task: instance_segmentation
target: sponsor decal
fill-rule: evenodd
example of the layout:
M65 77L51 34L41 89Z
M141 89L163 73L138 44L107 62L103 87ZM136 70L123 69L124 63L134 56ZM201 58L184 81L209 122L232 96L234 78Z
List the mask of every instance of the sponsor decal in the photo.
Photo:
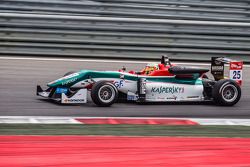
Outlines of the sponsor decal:
M58 82L60 82L63 81L63 82L62 83L62 85L66 85L70 83L75 82L77 80L77 76L81 75L78 73L74 73L69 75L68 75L64 77L58 79L49 83L50 84L54 84ZM66 80L68 81L64 81L62 80ZM69 80L66 79L71 79Z
M82 99L65 99L64 101L65 103L72 102L84 102L86 100Z
M239 62L233 61L235 62L230 62L230 70L229 74L230 72L229 76L230 74L230 79L234 80L240 85L242 85L242 80L243 76L242 78L243 72L242 73L243 66L243 62L241 61L237 61Z
M68 91L68 88L57 88L56 91L57 94L65 93L65 95Z
M199 98L199 96L187 96L187 98Z
M166 87L160 86L162 87L152 87L151 92L154 93L160 93L158 94L167 93L175 94L178 93L184 93L184 89L185 91L184 87L178 87L174 86L170 87Z
M224 78L224 63L220 61L215 60L219 58L220 57L212 57L211 60L211 72L215 78L215 80L219 80Z
M79 76L79 73L74 73L63 77L63 79L69 79L74 77Z
M231 62L230 65L230 70L242 70L243 66L243 62Z
M212 68L212 71L223 71L224 67L222 66L212 66L211 70Z
M127 100L129 100L133 101L138 100L138 96L134 95L128 95L127 98Z
M138 95L132 92L128 92L127 95L127 100L134 100L132 101L138 100Z
M124 86L124 80L118 80L120 81L115 81L114 84L117 88L120 88Z
M72 78L72 79L64 81L63 83L62 81L62 85L66 85L76 81L78 79L76 78Z
M221 65L222 62L220 61L214 60L214 64L217 65ZM216 59L217 59L217 58L216 57Z
M168 97L165 99L172 100L176 100L177 98L177 96L171 96L173 97Z
M124 79L125 77L125 75L124 74L120 74L120 79Z

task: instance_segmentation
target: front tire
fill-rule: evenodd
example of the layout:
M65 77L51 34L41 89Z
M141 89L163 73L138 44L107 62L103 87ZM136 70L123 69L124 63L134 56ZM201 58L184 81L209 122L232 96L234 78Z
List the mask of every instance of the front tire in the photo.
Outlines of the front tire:
M94 103L98 106L106 107L110 106L117 101L118 97L118 91L116 87L111 83L107 81L99 81L93 85L91 92L91 97Z
M237 83L235 81L227 79L222 79L224 80L219 80L217 83L216 82L212 91L212 95L215 103L219 105L226 106L230 106L234 105L240 100L241 96L241 89Z

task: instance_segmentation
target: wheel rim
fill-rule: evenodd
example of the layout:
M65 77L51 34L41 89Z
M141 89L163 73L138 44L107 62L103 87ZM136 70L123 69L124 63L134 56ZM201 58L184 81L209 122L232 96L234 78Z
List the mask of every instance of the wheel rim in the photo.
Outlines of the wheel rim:
M109 85L105 85L101 87L98 92L98 96L101 101L105 103L109 103L113 101L115 97L115 91L113 87Z
M233 84L229 84L225 86L222 90L222 98L227 102L233 102L238 96L238 91L236 87L237 86L231 85Z

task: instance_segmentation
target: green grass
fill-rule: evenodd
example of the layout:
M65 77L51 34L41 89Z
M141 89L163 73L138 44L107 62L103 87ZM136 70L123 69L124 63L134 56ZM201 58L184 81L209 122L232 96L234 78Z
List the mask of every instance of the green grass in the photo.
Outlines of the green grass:
M64 125L66 124L0 124L0 135L104 135L127 136L189 136L212 137L250 137L250 127L244 126L172 126L150 125L88 125L70 124Z

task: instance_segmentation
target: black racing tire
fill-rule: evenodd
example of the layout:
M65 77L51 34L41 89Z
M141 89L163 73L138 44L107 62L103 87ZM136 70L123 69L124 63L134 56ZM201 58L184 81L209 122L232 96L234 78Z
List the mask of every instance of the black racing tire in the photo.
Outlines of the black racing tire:
M241 89L239 85L234 81L229 79L222 79L224 80L220 80L217 82L215 84L212 91L212 96L214 101L217 105L226 106L232 106L234 105L240 100L241 96Z
M107 81L97 81L93 86L91 90L91 97L94 103L98 106L106 107L110 106L117 101L118 97L118 91L114 84L111 83Z
M66 73L62 76L64 77L71 74L76 73L76 71L70 71Z

